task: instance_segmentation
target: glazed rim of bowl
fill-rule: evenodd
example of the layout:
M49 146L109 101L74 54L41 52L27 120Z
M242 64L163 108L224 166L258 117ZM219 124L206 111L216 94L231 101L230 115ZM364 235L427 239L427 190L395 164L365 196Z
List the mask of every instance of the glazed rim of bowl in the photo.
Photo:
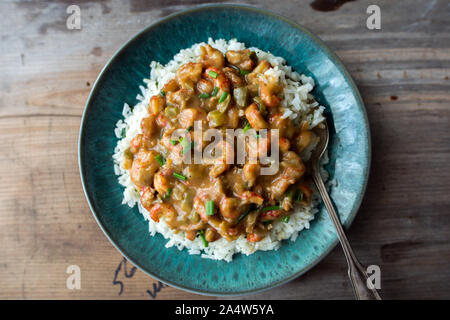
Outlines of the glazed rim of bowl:
M348 230L354 220L359 209L367 187L371 164L371 136L369 123L365 105L358 89L352 77L338 56L320 39L316 36L307 28L271 11L251 6L239 4L206 4L197 6L195 8L179 11L159 19L134 35L127 42L121 46L107 62L99 74L93 85L89 95L82 116L78 144L78 160L81 179L83 190L90 209L97 223L107 238L113 245L125 258L139 269L156 280L163 282L172 287L196 294L212 296L241 296L259 293L286 284L310 270L320 262L335 248L339 241L337 237L327 249L309 265L284 280L276 282L263 288L237 293L219 293L200 291L161 279L158 275L145 269L138 263L129 257L113 240L99 219L92 200L87 191L85 181L82 156L82 144L85 120L86 115L91 103L92 98L98 84L106 71L113 63L121 52L131 43L138 40L138 38L152 28L164 22L186 14L203 10L216 8L221 9L236 9L252 11L278 19L290 25L314 39L317 44L324 49L346 78L355 95L356 100L361 107L364 120L364 125L367 132L367 167L365 171L363 184L361 192L350 213L345 226Z

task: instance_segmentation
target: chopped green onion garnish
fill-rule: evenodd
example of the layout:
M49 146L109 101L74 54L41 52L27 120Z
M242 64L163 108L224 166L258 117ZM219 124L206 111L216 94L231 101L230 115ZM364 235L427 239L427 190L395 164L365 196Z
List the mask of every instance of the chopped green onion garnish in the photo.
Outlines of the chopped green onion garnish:
M208 74L215 79L217 78L218 74L218 73L213 71L209 71Z
M121 133L121 137L124 138L125 138L126 134L126 128L123 128Z
M214 96L212 97L216 96L216 95L218 92L219 88L216 86L215 86L211 94L211 96Z
M210 97L211 96L207 93L201 93L203 94L199 94L199 98L206 99Z
M279 210L280 208L280 206L269 206L264 208L263 207L262 211L266 211Z
M286 194L286 197L292 200L293 200L296 194L296 192L295 188L291 187L292 188L289 188Z
M174 177L180 180L185 181L187 180L187 177L179 173L175 172L173 174Z
M205 237L204 230L200 230L199 229L198 234L202 240L205 247L208 247L208 242Z
M248 214L247 212L242 214L241 214L238 219L236 223L238 223L244 219Z
M175 145L179 142L176 140L175 140L170 139L170 143L173 145Z
M188 132L192 131L193 127L194 126L190 126L186 129Z
M282 218L279 220L286 223L288 223L290 219L290 216L286 216Z
M247 123L243 129L243 133L245 133L251 128L252 128L250 124L247 122Z
M228 94L228 92L223 92L218 102L221 103L227 98Z
M167 200L170 196L172 192L173 189L171 188L169 188L167 192L162 197L163 200Z
M164 90L161 90L160 93L161 96L164 97L165 97L166 94Z
M207 201L205 206L206 210L206 215L209 216L214 215L214 201L210 200L208 201Z
M240 69L240 74L242 75L246 75L250 73L251 71Z
M298 202L302 202L303 200L303 192L301 191L300 190L296 200Z
M254 208L255 207L251 205L246 211L247 212L245 212L238 217L240 218L238 218L236 223L238 223L244 219Z
M180 142L183 148L182 151L183 154L187 153L192 147L193 149L194 143L194 142L189 143L188 139L182 138L180 138Z
M155 156L155 160L162 166L165 164L165 160L162 156L158 154L158 155Z

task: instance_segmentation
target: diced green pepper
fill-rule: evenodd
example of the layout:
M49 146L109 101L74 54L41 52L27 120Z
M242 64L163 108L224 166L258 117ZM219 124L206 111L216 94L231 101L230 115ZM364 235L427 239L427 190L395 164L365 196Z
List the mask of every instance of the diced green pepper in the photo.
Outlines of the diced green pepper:
M173 106L167 106L164 111L165 115L169 118L171 119L175 118L178 114L179 112L178 108L177 108Z
M257 105L259 110L263 116L266 116L267 112L267 110L266 106L262 100L259 96L257 96L253 98L253 99Z
M192 211L190 215L189 219L192 223L196 223L200 221L200 217L198 213L196 211Z
M193 204L193 199L195 195L195 190L191 189L187 189L189 190L186 190L185 194L180 206L183 211L185 212L189 212L192 210ZM192 220L191 218L190 220Z
M242 108L246 106L247 102L248 89L245 87L238 87L240 88L235 88L233 91L233 93L237 106Z
M133 159L133 154L130 149L131 148L126 148L128 149L124 150L124 157L128 159L132 159L131 160Z
M218 127L224 124L226 119L224 114L217 110L216 110L209 112L207 117L210 125L212 127Z

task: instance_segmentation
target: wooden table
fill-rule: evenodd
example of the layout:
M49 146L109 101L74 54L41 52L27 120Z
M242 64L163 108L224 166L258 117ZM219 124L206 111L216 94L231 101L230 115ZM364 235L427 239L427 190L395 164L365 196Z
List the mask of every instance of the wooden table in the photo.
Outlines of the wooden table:
M93 219L82 191L77 162L77 141L82 111L93 83L102 67L113 53L131 36L160 17L207 1L135 1L80 1L82 30L70 30L66 28L67 7L77 1L9 1L1 1L0 99L0 298L35 299L98 299L207 298L161 285L127 263L106 238ZM381 268L382 297L393 299L450 298L450 118L450 8L447 0L423 1L360 0L346 3L336 11L324 12L313 10L306 0L253 1L248 4L270 9L308 27L325 41L342 59L359 86L367 107L373 138L373 164L367 193L359 213L348 235L360 260L366 264L378 264ZM286 285L248 298L309 299L353 299L346 273L346 266L341 249L337 247L328 257L310 272ZM381 30L366 29L367 7L376 3L381 9ZM81 267L81 290L68 290L66 269L70 264Z

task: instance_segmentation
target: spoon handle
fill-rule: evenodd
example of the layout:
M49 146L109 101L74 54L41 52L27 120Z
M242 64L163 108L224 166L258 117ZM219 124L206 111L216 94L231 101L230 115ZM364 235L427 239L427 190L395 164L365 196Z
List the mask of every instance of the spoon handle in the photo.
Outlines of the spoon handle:
M345 234L337 214L320 175L318 165L313 166L313 179L316 185L331 219L334 225L348 264L348 273L355 295L358 300L382 300L376 289L368 287L368 275L365 269L357 259Z

